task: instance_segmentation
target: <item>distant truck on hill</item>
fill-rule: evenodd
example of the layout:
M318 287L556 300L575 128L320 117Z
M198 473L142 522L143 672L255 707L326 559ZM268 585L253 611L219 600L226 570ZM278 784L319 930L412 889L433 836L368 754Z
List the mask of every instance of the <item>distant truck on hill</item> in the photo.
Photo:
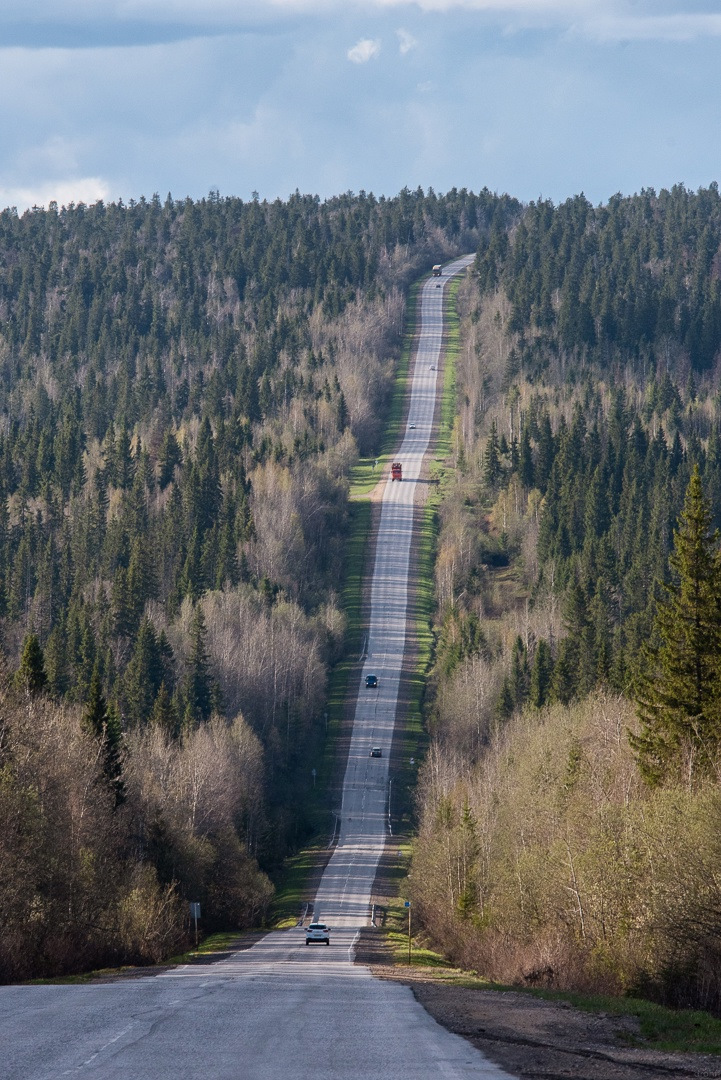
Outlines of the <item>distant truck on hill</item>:
M435 264L432 268L432 272L433 276L441 276L442 272L442 264Z
M398 462L393 462L391 468L391 477L392 481L396 480L401 481L402 479L402 464Z

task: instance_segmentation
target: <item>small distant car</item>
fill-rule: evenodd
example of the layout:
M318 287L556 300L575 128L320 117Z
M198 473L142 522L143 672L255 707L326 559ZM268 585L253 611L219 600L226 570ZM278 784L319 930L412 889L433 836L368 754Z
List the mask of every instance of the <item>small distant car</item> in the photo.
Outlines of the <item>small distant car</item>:
M367 688L376 688L378 685L378 677L374 674L368 674L365 679L365 684Z
M409 429L413 430L416 428L416 424L414 423L410 423L409 425Z
M429 370L431 371L435 371L435 366L431 364L430 366L429 364Z
M370 751L370 757L378 758L382 757L382 749L379 747L373 747Z
M436 283L436 288L440 288L442 287L440 283L438 283L437 285Z
M329 933L330 929L326 924L320 923L312 923L307 927L306 934L306 945L322 943L329 946Z

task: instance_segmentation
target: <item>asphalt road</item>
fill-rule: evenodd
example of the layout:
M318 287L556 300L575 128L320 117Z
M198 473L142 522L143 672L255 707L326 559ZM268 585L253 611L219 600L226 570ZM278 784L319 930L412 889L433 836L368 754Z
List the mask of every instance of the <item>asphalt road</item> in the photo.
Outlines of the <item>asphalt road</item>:
M315 916L336 927L356 928L367 923L373 882L388 830L389 763L406 635L409 565L417 482L432 435L443 328L443 297L448 280L472 262L470 255L447 265L440 279L431 277L423 286L418 307L421 326L411 374L411 395L406 432L395 459L402 464L403 478L400 482L387 479L383 496L373 572L366 658L360 679L347 767L344 779L339 841L325 872L316 898ZM378 688L368 689L364 682L369 674L377 675ZM381 748L381 758L369 757L371 747Z
M353 964L353 946L359 927L369 922L369 902L375 874L387 834L388 758L392 738L405 638L413 499L423 457L431 436L442 329L442 297L448 277L470 263L469 257L449 265L441 279L431 279L423 288L420 307L422 329L414 365L409 427L397 457L403 464L403 482L387 482L383 499L372 588L367 660L363 669L343 791L339 841L320 884L314 913L332 926L331 945L306 947L303 929L270 933L253 947L216 964L181 966L163 974L98 985L5 987L0 989L0 1080L54 1080L64 1077L116 1080L336 1080L458 1080L481 1077L496 1080L507 1076L464 1040L437 1025L405 986L374 979L367 968ZM377 674L378 689L365 689L366 674ZM369 757L371 746L382 748L382 758Z

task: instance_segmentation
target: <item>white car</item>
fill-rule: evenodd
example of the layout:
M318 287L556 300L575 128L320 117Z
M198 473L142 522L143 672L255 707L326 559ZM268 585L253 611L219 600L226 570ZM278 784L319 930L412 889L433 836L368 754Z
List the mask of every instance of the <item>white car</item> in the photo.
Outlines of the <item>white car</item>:
M307 927L306 934L306 945L322 943L329 946L329 933L330 929L326 924L320 923L312 923Z

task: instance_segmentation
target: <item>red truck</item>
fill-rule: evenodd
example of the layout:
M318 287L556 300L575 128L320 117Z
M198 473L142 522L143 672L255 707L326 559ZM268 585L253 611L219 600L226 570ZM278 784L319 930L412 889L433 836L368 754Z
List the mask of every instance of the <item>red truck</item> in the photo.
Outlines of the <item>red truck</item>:
M402 481L402 467L401 463L397 462L393 462L391 468L391 477L392 481L399 480L397 481Z

